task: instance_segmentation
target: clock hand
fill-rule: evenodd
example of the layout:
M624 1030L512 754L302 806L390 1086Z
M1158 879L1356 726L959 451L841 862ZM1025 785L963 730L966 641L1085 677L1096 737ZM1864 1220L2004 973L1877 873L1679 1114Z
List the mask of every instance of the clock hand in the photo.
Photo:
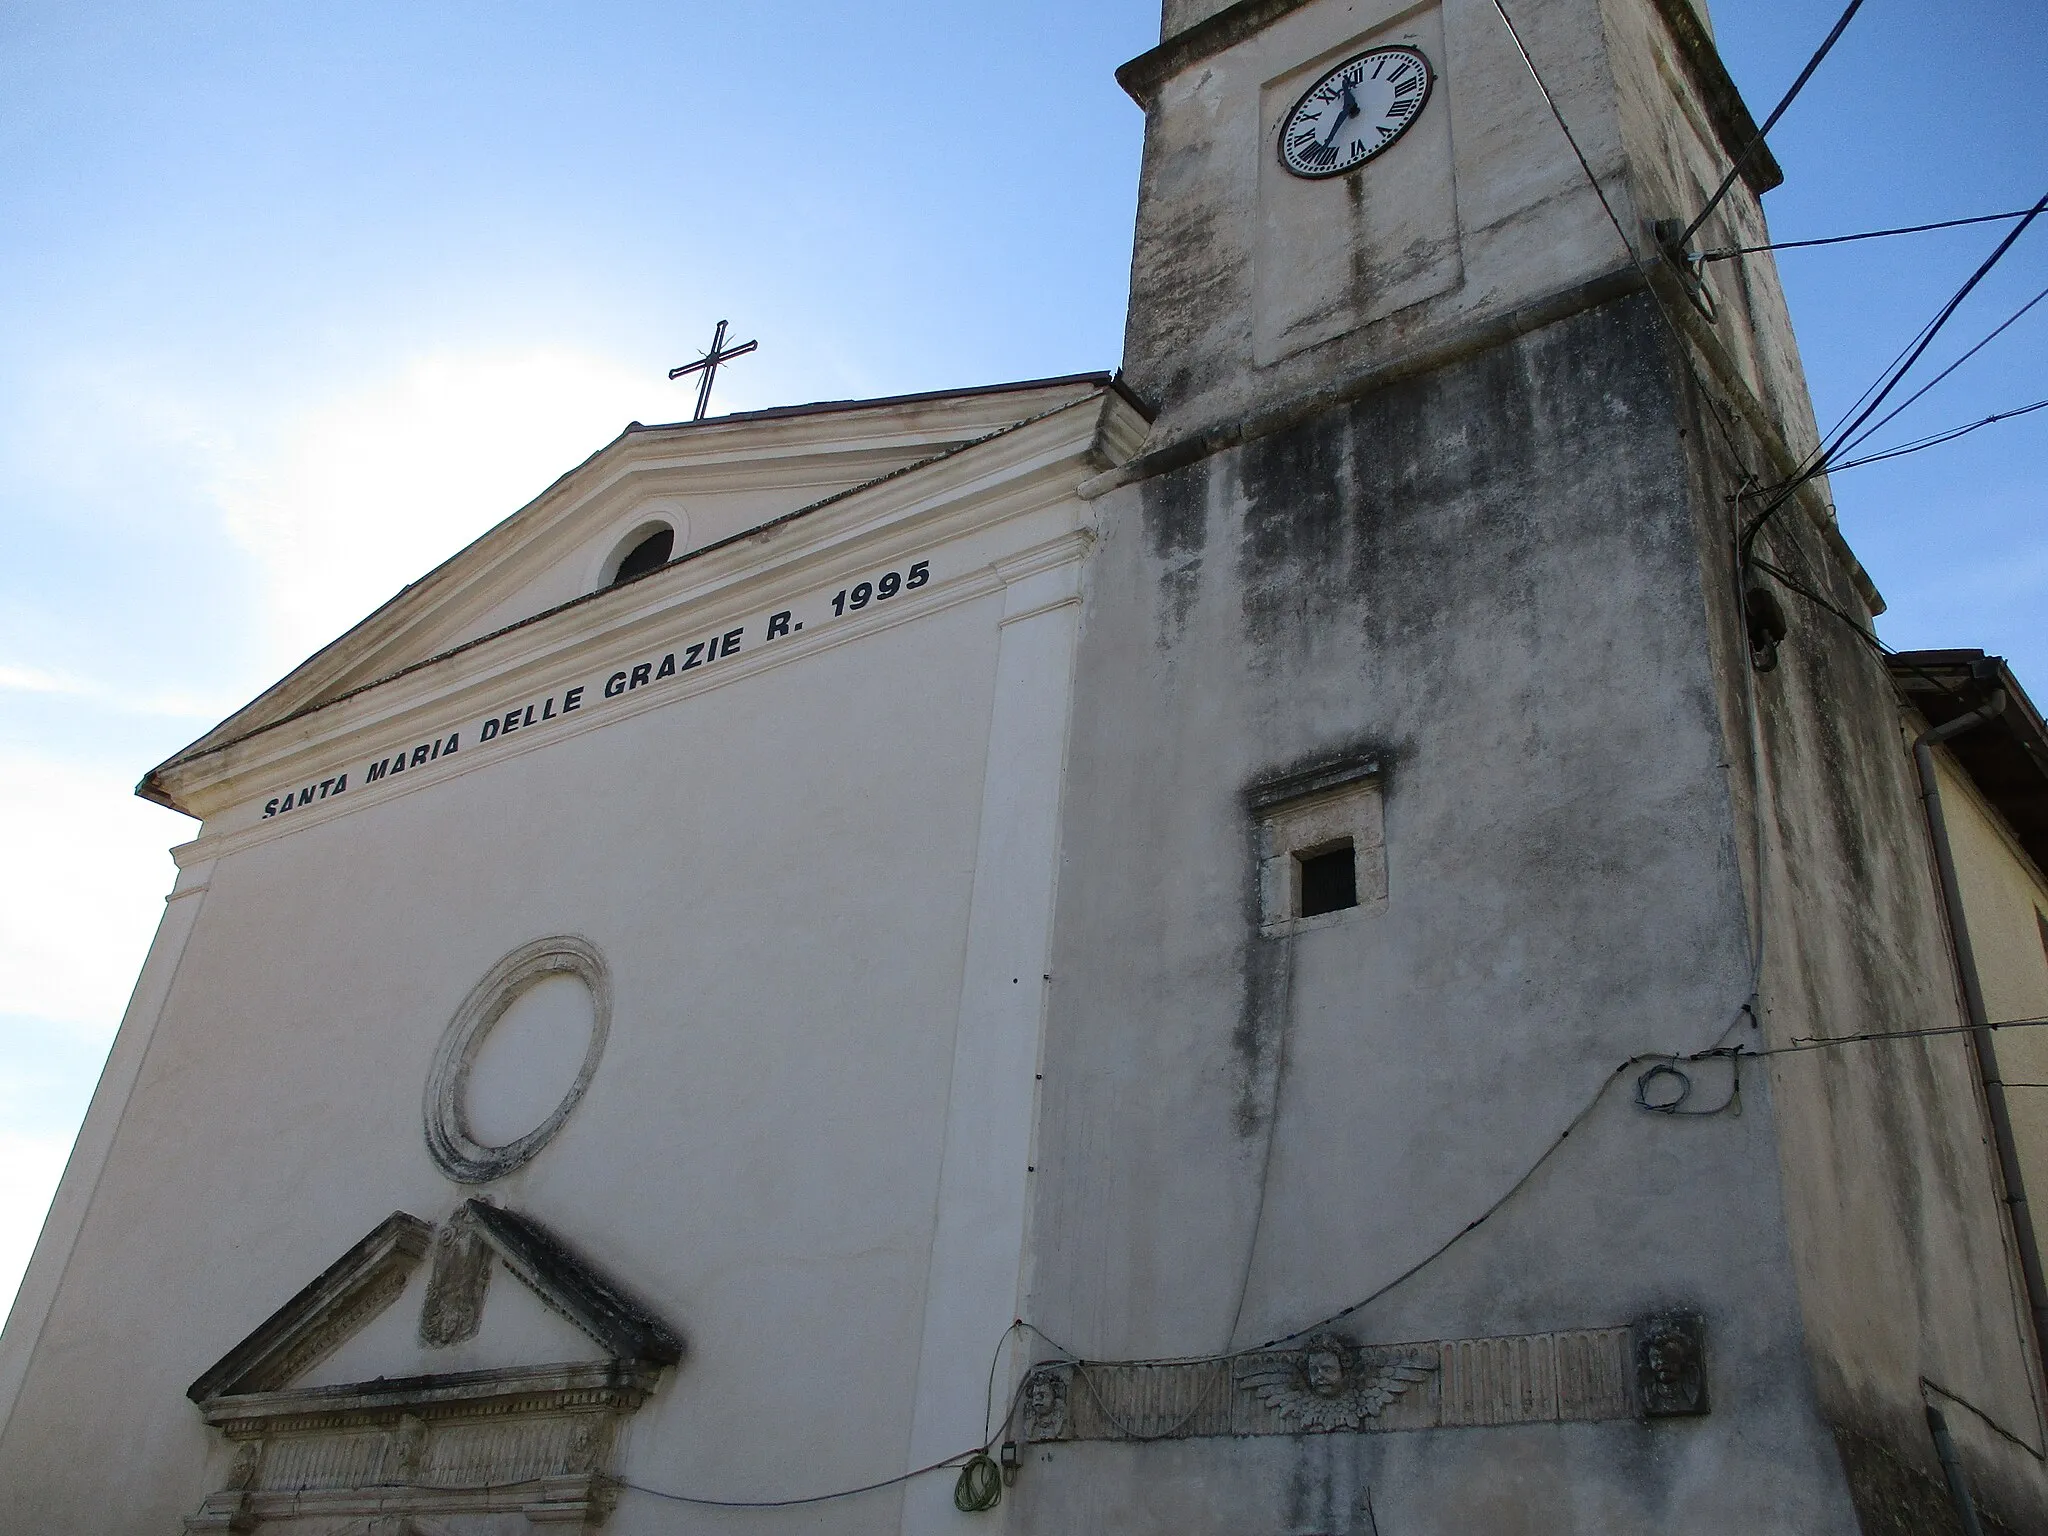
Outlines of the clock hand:
M1333 144L1335 138L1346 122L1352 119L1363 115L1351 86L1347 84L1342 89L1342 106L1335 119L1327 136L1323 141L1322 147L1327 148Z
M1351 117L1360 115L1348 89L1345 92L1345 105L1340 109L1332 123L1329 131L1323 140L1321 147L1327 148L1332 145L1337 134Z

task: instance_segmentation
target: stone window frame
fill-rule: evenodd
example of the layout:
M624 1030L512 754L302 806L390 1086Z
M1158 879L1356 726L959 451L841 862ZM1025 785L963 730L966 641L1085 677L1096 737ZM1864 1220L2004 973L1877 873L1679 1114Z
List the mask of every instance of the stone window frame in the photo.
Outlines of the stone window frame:
M1261 782L1246 796L1254 821L1261 937L1284 937L1357 923L1384 911L1389 900L1384 819L1384 784L1380 763L1376 757L1353 757ZM1301 917L1301 860L1349 840L1353 852L1357 905L1309 917Z

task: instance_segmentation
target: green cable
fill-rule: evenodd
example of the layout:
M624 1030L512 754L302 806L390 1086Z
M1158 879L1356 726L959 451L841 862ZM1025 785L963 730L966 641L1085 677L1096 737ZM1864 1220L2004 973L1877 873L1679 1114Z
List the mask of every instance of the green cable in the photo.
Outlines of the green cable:
M954 1504L962 1513L980 1513L992 1510L1000 1503L1002 1492L1002 1473L996 1462L984 1453L978 1453L963 1465L954 1492Z

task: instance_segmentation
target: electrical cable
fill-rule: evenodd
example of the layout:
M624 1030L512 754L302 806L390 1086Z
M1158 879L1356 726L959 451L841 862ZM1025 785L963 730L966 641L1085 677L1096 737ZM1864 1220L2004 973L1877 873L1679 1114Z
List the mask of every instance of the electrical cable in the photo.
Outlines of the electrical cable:
M1831 465L1828 471L1830 475L1906 456L1953 441L1988 426L2028 415L2048 407L2048 398L2016 409L1995 413L1960 427L1955 428L1884 451Z
M1878 638L1866 625L1790 573L1761 557L1752 556L1751 569L1767 574L1791 591L1843 623L1875 653L1894 666L1901 662L1901 654ZM1962 709L1973 707L1973 703L1951 684L1918 664L1905 662L1906 670L1952 700Z
M1932 320L1916 336L1843 418L1862 408L1845 426L1838 422L1829 442L1818 450L1813 462L1791 485L1825 472L1828 463L1874 414L1928 348L1944 326L1979 283L1992 271L2048 204L2048 195L2044 195L1968 278ZM1758 517L1758 523L1765 522L1782 502L1782 497ZM1748 540L1753 548L1754 528Z
M1599 1107L1615 1083L1633 1070L1725 1059L1737 1065L1757 1052L1718 1045L1690 1055L1647 1051L1628 1058L1604 1076L1593 1094L1532 1163L1488 1206L1426 1254L1366 1296L1314 1322L1246 1348L1214 1354L1094 1362L1069 1349L1034 1325L1025 1324L1076 1368L1092 1365L1145 1366L1213 1364L1270 1351L1335 1324L1376 1302L1439 1259L1488 1222L1534 1179ZM1722 1036L1754 1016L1745 1003ZM1724 1106L1702 1114L1722 1113L1736 1101L1733 1094ZM1200 1407L1199 1403L1181 1422L1189 1422Z
M2048 398L2016 409L1996 413L1960 427L1955 428L1878 453L1830 466L1830 474L1908 455L1955 440L1987 426L2024 416L2048 407Z
M1832 30L1754 137L1735 159L1723 181L1702 210L1672 244L1675 249L1682 250L1721 203L1754 156L1763 146L1768 134L1795 100L1844 32L1864 0L1851 0Z
M1752 569L1764 572L1798 595L1805 598L1854 629L1857 635L1881 654L1888 656L1894 653L1853 616L1782 568L1760 557L1753 557L1751 563Z
M1749 480L1754 480L1734 439L1733 430L1711 388L1700 373L1689 343L1662 303L1646 264L1621 222L1513 20L1505 8L1504 0L1494 0L1494 5L1528 71L1622 245L1631 263L1650 293L1661 322L1667 327L1733 458Z
M1224 1363L1281 1347L1347 1318L1378 1300L1434 1262L1493 1217L1528 1184L1593 1113L1615 1083L1633 1069L1646 1066L1635 1087L1636 1105L1652 1113L1674 1114L1690 1095L1690 1080L1682 1068L1718 1060L1730 1062L1737 1078L1723 1106L1690 1114L1720 1114L1739 1101L1742 1062L1861 1044L1951 1036L1972 1032L1974 1025L1796 1039L1786 1046L1764 1049L1718 1046L1687 1055L1651 1052L1630 1057L1607 1075L1585 1105L1514 1183L1484 1210L1429 1253L1365 1297L1319 1321L1245 1349L1214 1355L1089 1362L1034 1324L1018 1318L1007 1327L997 1345L997 1359L1014 1331L1034 1333L1076 1370L1111 1426L1136 1441L1171 1437L1206 1406L1213 1382L1190 1412L1166 1431L1147 1434L1115 1420L1087 1371L1090 1365L1153 1366ZM764 1510L806 1507L889 1489L937 1472L961 1469L955 1505L968 1513L993 1508L1000 1499L1001 1470L987 1452L1012 1422L1031 1378L1028 1371L1014 1392L1005 1419L991 1430L985 1413L985 1444L890 1478L823 1494L771 1500L715 1499L658 1489L623 1479L604 1479L608 1486L669 1502L707 1508ZM543 1478L474 1484L434 1484L448 1493L508 1491L542 1484ZM1648 1084L1670 1076L1686 1079L1685 1091L1676 1102L1649 1101ZM1993 1021L1990 1030L2048 1027L2048 1018ZM1736 1018L1756 1023L1746 1005ZM2048 1088L2048 1084L2016 1083L2012 1087Z
M1941 230L2026 217L2026 209L2014 212L1990 214L1917 225L1862 232L1844 235L1720 249L1699 253L1686 258L1696 264L1737 259L1749 255L1788 250L1812 248Z
M1746 461L1726 412L1701 368L1692 345L1666 307L1645 264L1607 198L1591 165L1502 0L1493 2L1530 75L1650 295L1653 304L1721 436L1729 456L1742 473L1735 504L1747 489L1762 483ZM1757 888L1752 949L1752 985L1747 1007L1753 1020L1757 1017L1767 948L1766 896L1767 868L1763 822L1763 805L1768 777L1752 668L1745 675L1745 698L1751 738L1754 783L1752 793ZM1731 538L1734 589L1746 628L1749 619L1747 585L1742 576L1743 554L1739 538ZM1824 46L1772 118L1773 123L1827 51ZM1848 20L1845 15L1828 42L1829 48Z
M1268 1340L1243 1353L1253 1353L1278 1348L1345 1319L1377 1301L1429 1266L1492 1218L1525 1188L1592 1115L1614 1084L1633 1069L1647 1066L1651 1068L1695 1059L1662 1053L1644 1053L1629 1058L1611 1071L1582 1108L1518 1179L1487 1207L1437 1247L1365 1297L1309 1325ZM1718 1048L1711 1055L1723 1054Z
M2000 242L1922 331L1901 360L1887 369L1873 398L1867 389L1861 412L1811 455L1803 468L1750 523L1741 536L1740 550L1745 566L1761 532L1803 483L1827 472L1828 462L1882 405L1924 353L1957 310L2044 210L2048 210L2048 193L2044 195Z
M734 1509L773 1509L802 1507L840 1500L900 1486L923 1476L959 1468L963 1477L955 1492L956 1506L967 1512L981 1512L1000 1500L1000 1468L996 1479L996 1500L970 1507L960 1503L963 1487L976 1501L986 1495L985 1473L978 1469L982 1462L994 1467L987 1453L1008 1429L1021 1402L1026 1382L1020 1381L1004 1420L991 1427L994 1376L1009 1340L1019 1329L1037 1330L1018 1318L1006 1327L997 1341L991 1365L982 1444L926 1466L879 1481L823 1494L776 1500L741 1500L713 1499L661 1490L623 1480L611 1480L616 1487L669 1502L709 1508Z
M1805 584L1802 580L1762 557L1752 557L1752 568L1769 575L1793 592L1847 625L1859 639L1888 662L1898 664L1903 655L1882 641L1860 621ZM1973 703L1951 684L1918 664L1906 662L1906 669L1963 708L1973 707Z
M1979 1026L1967 1024L1898 1031L1875 1031L1846 1036L1796 1038L1784 1046L1748 1052L1751 1057L1762 1058L1805 1053L1843 1046L1901 1040L1923 1039L1974 1033ZM1989 1022L1981 1027L1994 1031L2009 1029L2048 1027L2048 1018L2032 1018Z
M1633 242L1627 234L1589 162L1564 117L1558 103L1543 79L1519 30L1505 8L1503 0L1494 0L1495 9L1503 21L1526 67L1537 86L1608 218L1628 250L1632 261L1647 277Z
M1947 378L2048 297L2048 288L2044 288L1985 336L1906 400L1841 448L1841 452L1853 451Z
M726 1500L705 1498L652 1488L625 1480L614 1480L615 1487L669 1502L705 1508L759 1510L804 1507L858 1496L899 1486L932 1473L949 1470L985 1453L981 1451L964 1451L942 1461L883 1480L858 1487L811 1496L772 1500Z

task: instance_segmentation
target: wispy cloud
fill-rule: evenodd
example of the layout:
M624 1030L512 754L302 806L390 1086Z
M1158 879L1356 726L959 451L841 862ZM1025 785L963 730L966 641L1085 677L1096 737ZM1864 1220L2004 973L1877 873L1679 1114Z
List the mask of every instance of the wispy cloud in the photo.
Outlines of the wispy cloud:
M210 721L222 718L242 701L226 697L211 697L172 690L138 693L108 686L96 680L43 670L35 667L0 662L0 693L9 692L59 697L93 703L120 713L142 716Z
M73 696L86 696L94 691L91 685L78 679L29 667L0 663L0 691Z
M278 664L287 667L337 635L399 589L528 501L639 415L652 419L675 405L658 380L613 359L557 347L508 352L440 352L411 359L395 374L288 419L260 446L247 439L233 449L218 434L205 439L217 470L210 488L230 537L247 551L262 574L260 597Z
M174 874L165 846L183 837L192 824L133 798L130 782L111 770L21 752L0 750L0 803L9 818L9 879L0 883L0 1012L30 1015L63 1023L100 1039L112 1034L128 999Z

